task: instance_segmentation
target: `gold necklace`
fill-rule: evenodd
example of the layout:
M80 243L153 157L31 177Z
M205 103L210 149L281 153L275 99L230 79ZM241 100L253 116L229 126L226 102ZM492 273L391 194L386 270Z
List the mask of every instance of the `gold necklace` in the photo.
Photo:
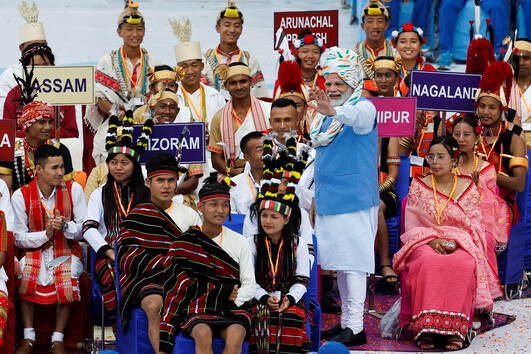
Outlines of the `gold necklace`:
M438 203L437 194L437 184L434 175L432 174L431 176L432 180L432 184L436 209L437 217L437 224L440 225L441 221L441 217L450 200L452 199L457 186L457 175L454 175L451 191L449 196L445 203L444 202L443 206L441 210Z

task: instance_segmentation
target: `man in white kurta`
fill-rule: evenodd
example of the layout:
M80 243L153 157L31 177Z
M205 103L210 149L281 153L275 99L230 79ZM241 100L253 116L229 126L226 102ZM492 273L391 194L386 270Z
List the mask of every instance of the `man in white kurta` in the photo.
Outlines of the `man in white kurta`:
M227 8L223 9L217 16L216 30L220 36L220 42L216 48L207 50L204 61L205 65L203 72L203 81L209 86L221 92L226 99L229 99L228 90L223 84L223 80L215 70L221 65L229 65L235 62L239 62L243 63L249 67L251 71L251 93L257 98L268 97L268 91L260 65L256 59L247 51L241 50L238 46L238 41L242 33L244 19L243 15L234 4L230 4Z
M337 271L338 285L342 302L341 324L326 332L327 337L349 346L365 344L367 340L363 325L364 303L366 291L366 273L374 272L374 244L377 227L377 220L379 200L377 170L377 140L376 111L374 105L361 95L363 75L356 54L352 51L333 46L321 60L326 82L326 93L317 87L312 89L311 95L317 104L307 104L319 113L312 123L310 134L316 148L315 181L315 220L316 234L319 246L319 262L324 269Z
M201 48L199 42L185 42L174 46L177 65L182 68L184 75L176 92L179 98L179 106L181 110L190 111L191 116L184 120L179 119L182 115L178 116L176 122L186 123L189 122L203 122L206 124L207 134L214 115L225 106L226 101L216 89L201 83L201 72L205 66L202 60ZM200 181L200 183L213 172L217 172L212 168L211 156L211 152L207 151L206 156L206 160L203 166L203 177Z
M250 89L252 81L250 68L246 65L241 63L234 63L220 72L221 78L225 81L225 86L229 91L231 98L223 108L215 114L212 120L208 148L211 153L213 168L221 174L226 174L227 165L231 165L231 172L233 176L242 172L245 162L241 157L240 142L245 135L253 131L264 131L270 128L268 120L271 104L257 99L251 95ZM223 146L218 143L223 143Z
M118 105L119 109L123 110L129 98L134 98L136 106L142 106L145 102L145 96L149 91L149 84L146 76L147 68L161 65L160 60L140 47L145 33L145 24L143 16L137 8L127 6L118 17L118 34L123 40L123 44L118 50L114 50L100 59L96 67L95 80L95 95L97 104L88 106L85 116L85 122L91 130L95 132L94 141L99 140L104 141L108 128L108 122L106 118L114 104ZM106 157L99 154L93 155L96 166L103 162Z
M20 263L22 273L19 277L21 284L19 292L24 329L24 338L17 353L26 353L34 347L36 336L33 317L35 303L46 305L57 304L55 330L51 339L53 353L65 353L63 339L71 309L67 304L80 299L80 292L78 280L83 270L78 240L82 239L82 226L86 209L86 204L82 187L74 181L63 182L64 168L63 159L59 150L51 145L43 145L35 151L36 177L33 182L15 191L12 198L12 205L15 217L14 227L15 245L26 252Z

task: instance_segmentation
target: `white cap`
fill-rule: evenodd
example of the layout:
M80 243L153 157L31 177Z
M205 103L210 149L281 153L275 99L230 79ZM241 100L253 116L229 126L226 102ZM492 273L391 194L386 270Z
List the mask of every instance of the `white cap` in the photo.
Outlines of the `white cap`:
M26 1L22 1L22 4L18 6L21 16L26 20L27 24L19 27L19 40L21 44L32 41L46 41L46 35L45 37L44 27L42 23L38 22L39 11L37 7L33 2L31 7Z
M200 42L185 42L174 46L176 61L177 64L184 61L196 59L198 60L202 60L202 55L200 46Z
M39 22L35 23L29 23L19 27L18 31L19 33L19 40L20 44L33 41L46 41L46 38L43 24Z

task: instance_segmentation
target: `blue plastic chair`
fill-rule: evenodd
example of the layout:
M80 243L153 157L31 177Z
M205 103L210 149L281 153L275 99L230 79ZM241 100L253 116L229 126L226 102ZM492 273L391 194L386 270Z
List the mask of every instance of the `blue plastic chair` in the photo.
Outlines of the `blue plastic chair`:
M117 282L117 305L118 313L116 337L116 349L119 353L136 354L154 354L154 351L149 340L148 331L148 321L147 316L141 308L134 308L131 312L130 319L128 323L128 328L125 334L122 325L120 309L121 297L121 290L119 282L119 264L118 259L116 256L115 265L115 270ZM115 242L115 254L117 254L117 246Z
M105 327L112 326L112 322L104 305L104 301L95 274L95 269L94 269L96 258L96 253L90 246L91 268L91 290L90 313L91 318L93 326L101 326L101 334L102 340L100 349L104 349L105 343Z
M190 337L183 333L181 333L177 336L174 349L172 353L175 354L187 354L195 352L195 341ZM212 347L214 354L220 354L224 351L225 343L221 337L217 336L213 338ZM242 349L241 354L247 354L249 351L249 346L248 341L244 341L242 345Z
M318 283L320 275L318 271L317 261L318 253L318 245L316 236L312 235L313 244L314 250L315 260L311 269L310 274L310 281L308 289L309 298L309 302L315 307L314 311L314 315L312 319L314 324L314 329L309 337L312 342L311 351L317 352L319 350L321 342L321 320L322 312L321 307L317 299L317 295Z
M148 320L144 311L140 308L134 308L131 313L126 334L123 331L120 312L119 311L116 339L116 348L118 352L130 354L148 354L155 353L149 340L148 331ZM184 333L180 333L177 338L173 353L191 353L195 352L195 341L190 337ZM225 225L237 232L242 232L245 215L239 214L232 214L233 219L232 223L227 220ZM222 353L225 345L224 341L219 337L213 337L213 350L215 354ZM119 282L117 282L118 312L120 308L121 294ZM242 346L242 353L248 353L248 343L246 340ZM119 279L119 274L118 261L116 258L116 279ZM115 252L117 255L117 248L115 244Z
M232 220L233 221L229 221L229 218L226 219L223 225L228 228L240 234L243 234L243 227L246 214L231 214Z

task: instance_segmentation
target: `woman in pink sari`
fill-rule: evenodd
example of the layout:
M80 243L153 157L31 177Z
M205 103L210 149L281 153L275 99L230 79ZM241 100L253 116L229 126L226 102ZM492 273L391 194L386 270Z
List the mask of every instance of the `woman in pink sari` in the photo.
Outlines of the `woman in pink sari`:
M405 214L405 233L400 237L404 245L394 257L394 267L397 274L408 271L404 281L404 287L411 302L412 321L416 344L423 350L434 349L433 335L442 335L447 337L445 350L458 350L463 347L473 310L491 308L493 303L490 286L495 276L490 270L486 257L487 247L486 236L481 224L480 194L471 178L464 176L457 176L453 171L459 160L460 153L456 139L450 136L444 136L433 139L427 157L432 173L424 177L415 177L410 187Z
M453 126L452 135L457 141L462 154L455 172L459 175L470 176L475 183L480 194L480 205L482 212L482 218L481 223L487 237L487 243L489 251L487 255L489 264L494 274L498 274L498 269L496 255L506 248L510 231L511 219L511 214L506 202L502 198L497 195L497 174L495 166L491 163L479 157L475 153L475 149L481 138L481 129L474 117L470 115L466 115L457 119ZM503 294L499 280L491 286L491 292L494 298Z

